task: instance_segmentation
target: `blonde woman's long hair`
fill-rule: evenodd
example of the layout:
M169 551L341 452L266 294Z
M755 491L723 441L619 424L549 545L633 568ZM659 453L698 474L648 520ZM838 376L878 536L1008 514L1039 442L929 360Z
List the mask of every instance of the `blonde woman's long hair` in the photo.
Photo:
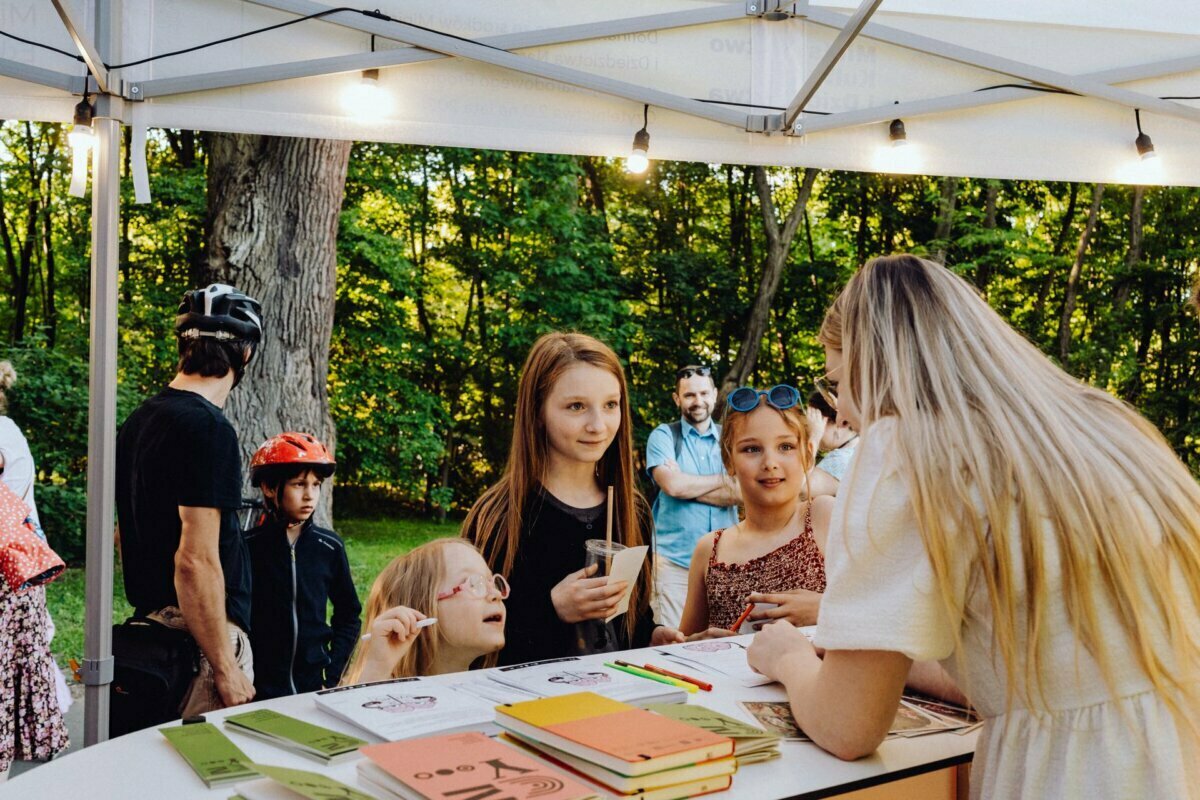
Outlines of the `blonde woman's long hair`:
M429 616L435 616L439 586L446 574L446 548L455 546L473 548L470 543L460 538L439 538L418 546L406 554L394 558L377 576L368 594L362 632L368 632L376 618L385 611L396 606L406 606ZM440 630L436 627L416 638L408 652L398 661L391 674L393 678L420 676L431 674L439 654ZM341 683L345 685L357 683L361 676L365 648L360 645L356 649L343 675Z
M952 554L972 545L993 616L993 636L1008 678L1009 702L1021 668L1028 708L1045 708L1041 663L1053 565L1051 545L1057 550L1062 598L1075 635L1093 657L1111 690L1116 684L1110 648L1126 648L1176 716L1197 701L1199 671L1194 615L1200 607L1200 487L1156 428L1126 404L1069 376L1002 320L964 280L942 266L907 254L874 259L855 274L826 314L819 338L824 345L843 354L841 393L857 404L864 429L886 416L895 420L897 458L941 595L950 611L962 613L952 591ZM1100 620L1102 606L1116 613L1126 641L1111 642ZM973 512L982 498L983 519Z
M536 340L521 370L509 457L500 480L481 496L469 511L463 525L463 535L478 545L491 569L508 577L511 573L524 526L526 505L539 489L549 464L549 442L543 415L544 404L562 373L572 366L583 363L603 369L615 377L619 383L621 420L617 434L595 467L598 486L614 486L613 537L630 548L644 544L642 531L651 526L649 506L635 484L632 422L626 378L621 363L611 348L593 337L578 333L550 332ZM650 565L646 565L632 589L625 623L631 644L638 617L644 611L650 595ZM579 566L583 566L584 555L581 551Z

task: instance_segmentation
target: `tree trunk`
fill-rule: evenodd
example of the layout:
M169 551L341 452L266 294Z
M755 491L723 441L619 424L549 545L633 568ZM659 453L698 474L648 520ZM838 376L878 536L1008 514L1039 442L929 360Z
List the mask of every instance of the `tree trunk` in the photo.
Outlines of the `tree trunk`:
M955 212L959 179L955 177L944 177L941 183L941 193L939 203L939 216L934 238L937 248L933 259L944 265Z
M1129 244L1125 260L1125 274L1116 289L1114 305L1116 316L1120 319L1128 302L1134 282L1134 272L1142 259L1142 246L1144 230L1143 217L1143 210L1145 191L1145 185L1135 185L1130 217Z
M1076 306L1078 282L1091 237L1098 223L1100 207L1106 185L1097 183L1094 188L1091 207L1085 227L1080 237L1074 260L1068 278L1059 327L1059 353L1060 363L1066 367L1071 341L1070 321Z
M335 299L337 230L351 144L347 142L235 134L213 134L210 140L208 175L207 260L203 282L227 282L261 301L264 313L264 340L241 385L233 391L225 410L236 430L246 462L262 440L286 430L310 431L333 449L337 440L327 398L328 361ZM332 521L332 486L322 493L318 517Z
M1055 275L1053 263L1048 269L1045 277L1038 291L1033 308L1033 323L1029 332L1039 340L1043 337L1043 326L1045 319L1045 308ZM1071 183L1068 204L1057 236L1051 254L1054 262L1064 253L1068 234L1072 225L1076 210L1079 190L1079 183Z
M731 390L744 383L754 369L774 298L787 262L791 244L804 217L804 213L817 173L816 168L807 168L798 191L797 201L789 213L781 229L764 167L754 167L754 177L767 238L768 252L756 297L739 351L729 371L722 381L720 394L722 398Z

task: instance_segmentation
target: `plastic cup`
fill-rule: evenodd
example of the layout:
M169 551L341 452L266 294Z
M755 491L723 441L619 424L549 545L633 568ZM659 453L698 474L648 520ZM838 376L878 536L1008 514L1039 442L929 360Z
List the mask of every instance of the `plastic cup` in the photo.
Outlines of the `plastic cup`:
M585 562L585 567L590 567L594 564L598 565L598 569L591 577L603 577L607 576L612 557L622 550L626 549L625 545L615 541L609 545L605 539L590 539L585 542L586 557Z

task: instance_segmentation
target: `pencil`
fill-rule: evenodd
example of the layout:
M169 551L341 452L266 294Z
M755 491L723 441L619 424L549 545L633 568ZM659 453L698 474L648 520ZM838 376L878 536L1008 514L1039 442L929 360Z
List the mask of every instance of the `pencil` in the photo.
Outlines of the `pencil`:
M755 607L755 603L750 603L743 612L731 626L730 630L736 633L747 619Z
M651 664L645 664L641 667L647 671L662 675L693 684L703 691L712 691L712 684L706 682L680 673L676 673Z

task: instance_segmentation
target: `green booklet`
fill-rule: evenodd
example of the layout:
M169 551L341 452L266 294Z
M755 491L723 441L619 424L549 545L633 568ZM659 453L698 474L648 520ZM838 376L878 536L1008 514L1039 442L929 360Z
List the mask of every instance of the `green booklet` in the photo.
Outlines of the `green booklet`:
M328 764L341 762L356 757L360 747L369 743L364 740L316 725L267 709L226 716L224 722L226 726L241 733L261 739Z
M733 739L735 747L734 754L740 766L777 757L780 736L699 705L689 704L651 704L646 706L648 710L681 722Z
M377 800L372 796L320 773L255 763L255 768L267 778L247 783L239 783L236 788L240 797L246 800L319 800Z
M205 783L209 787L257 777L258 773L250 766L250 759L219 730L209 722L167 727L158 729Z

